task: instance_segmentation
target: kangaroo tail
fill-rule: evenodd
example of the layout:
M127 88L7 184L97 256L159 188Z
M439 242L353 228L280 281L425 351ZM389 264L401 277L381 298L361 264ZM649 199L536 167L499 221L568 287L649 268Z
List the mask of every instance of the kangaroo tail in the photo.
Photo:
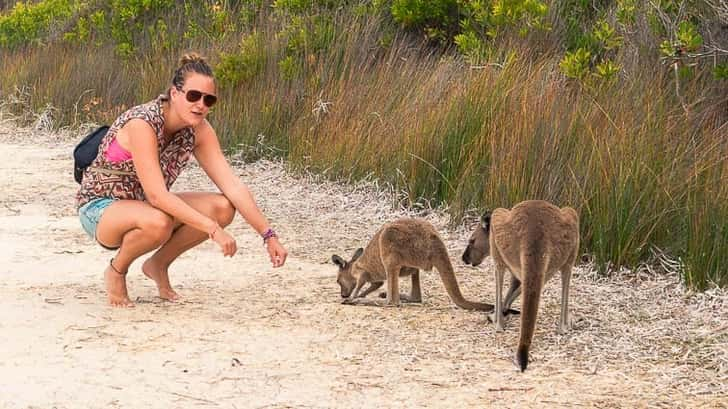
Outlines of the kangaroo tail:
M493 311L495 306L491 304L474 302L466 300L461 293L454 271L453 267L449 258L444 244L442 244L442 252L445 256L435 261L434 266L438 271L444 286L451 300L459 307L468 310Z
M526 369L528 362L528 355L535 329L539 305L543 284L544 269L549 261L543 258L541 252L535 251L528 252L524 251L521 260L523 271L521 323L519 343L517 353L517 359L519 367L522 372Z

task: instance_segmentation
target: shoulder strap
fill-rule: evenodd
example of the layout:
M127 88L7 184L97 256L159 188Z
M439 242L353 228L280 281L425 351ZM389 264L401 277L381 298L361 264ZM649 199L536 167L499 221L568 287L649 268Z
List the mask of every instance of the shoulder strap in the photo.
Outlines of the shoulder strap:
M136 174L133 172L117 170L91 166L92 167L88 167L88 171L91 172L109 174L114 175L131 176Z

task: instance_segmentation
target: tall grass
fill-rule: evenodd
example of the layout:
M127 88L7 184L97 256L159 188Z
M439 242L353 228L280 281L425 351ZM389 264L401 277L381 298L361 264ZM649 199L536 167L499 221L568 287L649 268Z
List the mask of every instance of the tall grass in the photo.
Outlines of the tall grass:
M636 68L615 85L587 91L565 81L558 69L558 56L542 54L524 44L510 44L492 53L503 56L501 63L473 69L446 50L426 48L407 35L395 34L386 47L381 45L386 28L375 17L337 16L331 47L306 54L298 77L282 76L278 63L285 52L275 37L280 28L267 20L238 34L261 33L263 70L255 77L220 90L221 101L209 118L226 146L234 150L245 144L253 155L279 154L295 165L322 172L333 178L353 179L374 176L407 193L410 205L423 200L448 204L456 220L470 209L509 207L524 199L541 199L575 207L581 215L582 246L604 270L648 264L655 249L682 262L684 282L696 289L728 284L728 131L725 94L710 90L699 76L683 86L682 102L688 101L687 112L674 94L669 70L655 75L653 67ZM73 126L91 119L109 122L124 108L152 98L166 89L175 60L187 47L170 50L153 49L140 60L120 60L110 48L53 45L43 49L0 51L0 93L9 94L16 85L32 86L32 105L37 110L49 103L58 108L58 123ZM198 39L193 48L216 55L237 42L207 43Z

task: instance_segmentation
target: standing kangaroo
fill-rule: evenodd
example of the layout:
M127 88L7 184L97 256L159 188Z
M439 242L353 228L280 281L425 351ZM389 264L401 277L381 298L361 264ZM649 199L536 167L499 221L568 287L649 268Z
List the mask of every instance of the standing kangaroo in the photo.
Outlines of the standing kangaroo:
M465 263L477 266L490 254L493 258L495 265L496 293L493 319L497 331L503 331L503 311L508 309L521 292L523 293L520 336L516 359L522 372L526 369L528 362L528 354L535 328L539 303L543 287L558 269L561 273L562 288L559 333L566 333L569 329L568 296L571 271L579 251L579 218L575 210L569 207L559 208L545 201L525 201L519 203L510 210L499 208L482 216L482 224L474 229L462 258ZM507 268L511 273L511 284L504 303L501 298L504 273Z
M341 296L350 302L357 298L362 298L382 286L383 282L387 280L387 305L400 306L400 298L407 302L421 302L422 298L419 277L419 269L430 270L435 267L438 271L448 294L457 306L470 310L493 311L493 305L468 301L461 294L446 247L434 227L424 220L412 219L401 219L385 224L375 234L365 249L359 248L348 263L337 255L332 255L332 261L339 266L337 281L341 288ZM399 293L399 277L410 275L412 280L411 292L409 296ZM367 282L372 284L360 295L361 289Z

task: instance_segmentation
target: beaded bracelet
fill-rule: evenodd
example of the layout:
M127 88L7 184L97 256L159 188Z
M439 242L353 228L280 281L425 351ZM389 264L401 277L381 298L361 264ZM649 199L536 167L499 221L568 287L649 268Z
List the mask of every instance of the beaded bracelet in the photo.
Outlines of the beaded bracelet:
M277 237L277 235L275 231L271 228L268 228L266 231L261 234L264 244L272 237Z

